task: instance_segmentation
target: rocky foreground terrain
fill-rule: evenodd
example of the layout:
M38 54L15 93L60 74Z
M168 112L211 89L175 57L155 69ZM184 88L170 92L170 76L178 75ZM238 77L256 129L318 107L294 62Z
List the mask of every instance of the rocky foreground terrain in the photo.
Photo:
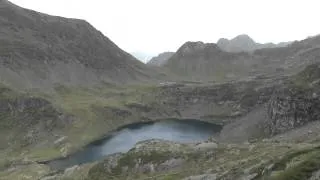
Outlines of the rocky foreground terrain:
M260 179L283 180L313 180L320 179L320 65L320 37L316 36L281 48L260 49L250 53L237 53L224 51L215 44L207 44L200 42L187 42L170 58L164 68L154 69L140 63L130 55L120 49L116 45L86 22L79 20L54 17L21 8L5 0L0 0L0 168L0 179L7 180L81 180L130 179L195 180L256 180ZM49 163L56 158L66 157L80 150L88 144L126 125L141 122L149 122L172 118L178 120L196 120L222 125L222 129L217 136L206 141L193 143L180 143L154 139L137 143L129 152L110 155L96 162L80 164L64 169L55 169Z

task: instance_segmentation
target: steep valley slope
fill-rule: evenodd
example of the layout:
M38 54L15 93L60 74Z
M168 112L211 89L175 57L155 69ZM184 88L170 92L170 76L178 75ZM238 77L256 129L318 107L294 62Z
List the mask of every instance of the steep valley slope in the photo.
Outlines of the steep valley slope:
M13 4L6 0L0 0L0 22L1 26L0 33L0 70L1 82L6 83L19 88L49 88L57 84L80 85L88 85L97 84L102 82L111 83L125 83L150 79L150 75L154 75L154 71L149 69L133 57L119 48L114 43L85 21L81 20L50 16L33 11L21 8Z

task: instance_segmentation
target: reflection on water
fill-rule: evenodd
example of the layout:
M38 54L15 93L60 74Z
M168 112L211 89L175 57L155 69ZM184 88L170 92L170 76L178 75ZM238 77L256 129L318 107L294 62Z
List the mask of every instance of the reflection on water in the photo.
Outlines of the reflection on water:
M153 123L145 124L138 124L130 125L114 133L113 135L98 142L93 143L85 148L83 151L76 153L65 159L58 160L52 161L49 164L51 167L60 169L78 164L90 162L98 160L103 158L104 156L116 153L129 151L136 143L142 141L152 139L159 139L168 140L176 142L180 142L184 143L201 141L206 140L211 136L220 131L222 127L215 125L211 124L194 120L185 120L181 121L173 120L166 120Z

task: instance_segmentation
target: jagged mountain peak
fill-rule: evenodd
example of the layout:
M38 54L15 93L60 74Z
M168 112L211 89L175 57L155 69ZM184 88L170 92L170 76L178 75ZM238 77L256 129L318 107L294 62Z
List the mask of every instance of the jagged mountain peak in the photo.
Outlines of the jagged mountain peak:
M206 43L199 41L195 42L189 41L184 44L178 49L177 53L181 54L186 54L196 52L213 51L220 51L220 48L216 45L218 44L212 43Z
M217 41L218 46L223 50L229 52L251 52L258 49L269 48L283 47L288 45L290 43L283 43L275 44L271 43L261 44L254 41L249 35L245 34L240 34L242 35L239 35L230 40L226 39L227 38L222 38Z
M232 39L232 40L236 41L237 40L244 40L248 41L255 42L249 35L245 34L240 34L242 35L239 35Z

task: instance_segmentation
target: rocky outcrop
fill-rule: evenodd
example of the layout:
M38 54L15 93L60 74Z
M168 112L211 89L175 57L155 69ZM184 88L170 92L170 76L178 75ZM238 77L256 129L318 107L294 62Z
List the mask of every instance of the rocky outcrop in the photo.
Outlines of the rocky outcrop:
M310 92L302 91L298 92L293 89L286 89L281 91L277 91L270 101L268 105L268 113L270 120L268 126L272 135L284 132L295 128L300 127L312 121L320 120L320 100L317 95Z
M295 128L300 127L310 122L320 120L320 112L319 110L320 106L319 87L320 69L318 64L314 64L307 67L301 72L294 76L280 88L275 91L268 104L267 109L269 119L267 124L271 135L282 133Z
M246 115L249 112L258 106L267 102L272 94L274 87L265 86L263 81L260 80L246 82L236 82L213 85L196 85L192 86L186 85L180 85L164 86L160 88L154 93L152 95L160 107L165 107L176 111L181 118L205 119L211 121L217 120L221 122Z
M198 158L204 158L208 154L213 153L218 147L218 145L212 142L212 143L184 144L176 143L168 141L158 140L147 140L149 141L140 142L132 149L128 153L122 154L118 154L112 155L106 158L103 162L99 163L89 170L89 179L103 179L106 177L114 177L119 178L132 175L130 174L141 174L139 173L148 174L157 173L168 172L181 169L186 162L195 160ZM194 148L197 147L204 147L202 148ZM203 155L202 152L207 152Z

